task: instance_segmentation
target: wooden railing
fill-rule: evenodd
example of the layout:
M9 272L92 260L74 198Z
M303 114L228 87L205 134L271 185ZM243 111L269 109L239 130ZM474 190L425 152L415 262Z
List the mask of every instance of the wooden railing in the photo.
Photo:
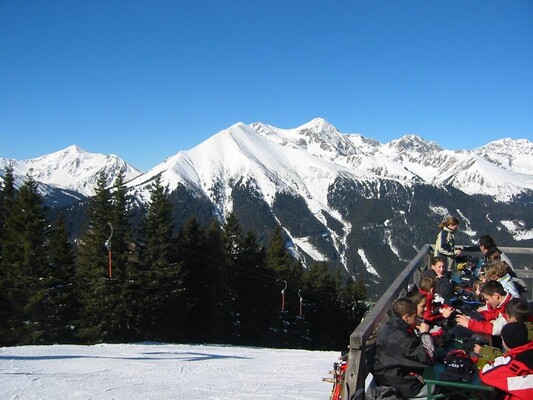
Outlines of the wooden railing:
M386 317L392 303L412 283L418 283L421 271L429 267L433 248L430 244L426 244L398 276L390 287L380 298L363 320L351 334L346 372L344 378L342 399L351 400L359 400L364 399L365 381L368 375L368 370L366 356L367 349L373 340L381 322ZM520 254L533 255L533 248L520 248L503 247L499 249L508 254ZM528 296L531 300L532 293L531 284L531 271L515 268L518 276L528 281Z

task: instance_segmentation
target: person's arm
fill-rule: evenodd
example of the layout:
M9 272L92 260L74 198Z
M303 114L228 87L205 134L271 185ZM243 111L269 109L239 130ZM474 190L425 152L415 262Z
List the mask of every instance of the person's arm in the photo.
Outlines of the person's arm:
M478 321L467 316L463 315L457 315L455 320L456 320L457 325L464 327L468 329L473 332L480 333L484 333L488 335L492 335L493 330L493 326L491 322L483 320L482 321Z
M512 361L511 357L502 356L496 358L493 363L489 363L485 365L479 374L481 381L486 384L500 389L506 391L507 387L507 375L506 366Z
M402 348L404 366L409 366L413 364L409 361L413 361L427 365L433 365L434 359L434 347L433 340L430 334L425 332L418 337L414 334L407 339L404 343L399 344Z
M497 318L492 321L493 330L492 331L491 335L501 336L501 331L503 327L507 322L506 318L502 315L500 314Z
M469 317L468 321L468 325L466 326L470 331L478 333L484 333L488 335L492 335L493 333L494 327L493 323L488 321L484 320L479 321Z
M479 245L473 245L471 246L455 246L458 248L462 250L462 251L471 252L480 252L480 248Z

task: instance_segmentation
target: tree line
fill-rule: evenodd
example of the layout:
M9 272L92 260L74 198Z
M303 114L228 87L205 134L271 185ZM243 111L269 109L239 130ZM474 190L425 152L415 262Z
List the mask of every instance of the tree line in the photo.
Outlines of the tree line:
M149 191L150 198L135 230L132 225L133 208L121 174L111 187L106 187L106 175L99 174L94 196L89 199L86 214L87 226L79 239L71 240L63 215L50 222L36 182L29 173L19 189L15 187L12 167L7 167L0 193L0 346L33 344L155 341L189 343L219 343L332 350L346 348L350 335L366 310L364 281L355 282L340 271L332 273L326 263L315 263L307 269L288 253L280 226L273 230L268 245L261 246L252 232L243 232L236 216L229 214L222 225L215 219L207 226L200 226L193 215L179 230L174 225L168 190L157 177Z

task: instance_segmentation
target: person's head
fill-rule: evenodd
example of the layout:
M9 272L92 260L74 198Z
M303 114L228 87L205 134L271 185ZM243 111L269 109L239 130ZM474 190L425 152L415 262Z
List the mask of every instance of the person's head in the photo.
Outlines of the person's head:
M442 276L446 270L445 263L443 258L438 256L436 256L431 259L431 269L433 269L437 275L438 276Z
M426 296L423 294L417 291L413 291L413 292L406 294L406 298L410 300L416 305L417 309L417 316L422 317L424 313L426 306Z
M501 333L502 341L504 348L508 350L521 346L528 343L528 330L526 325L522 322L511 322L506 324L502 328Z
M495 280L487 280L483 285L480 291L480 293L484 299L487 304L494 308L498 306L504 299L507 294L504 289L501 283Z
M498 249L493 247L494 248L492 248L486 252L485 257L486 261L488 262L501 261L501 253Z
M442 221L439 225L440 230L441 229L445 227L446 227L451 230L454 231L458 228L459 224L459 220L455 217L451 216L448 216L447 218Z
M480 251L485 254L489 249L494 248L497 246L491 236L487 235L482 235L479 239L479 243Z
M496 280L503 277L509 273L510 269L509 265L504 261L495 261L490 263L489 263L485 269L485 279L490 280Z
M528 303L522 300L517 298L512 298L507 304L505 309L507 316L507 322L527 322L531 315L531 311L530 307Z
M429 293L434 289L436 281L432 277L426 276L422 278L421 277L419 284L419 288L423 291Z
M417 310L416 304L415 304L410 300L404 297L402 297L397 299L393 302L392 309L393 314L406 322L413 327L416 324Z

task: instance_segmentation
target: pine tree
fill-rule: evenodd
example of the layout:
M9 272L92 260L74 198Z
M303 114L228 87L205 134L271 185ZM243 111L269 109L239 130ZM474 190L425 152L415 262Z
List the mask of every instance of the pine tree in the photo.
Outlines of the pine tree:
M305 320L299 317L300 303L300 297L298 293L302 288L301 278L303 271L303 266L299 261L295 261L290 255L287 250L280 225L278 225L272 233L270 240L266 249L265 262L267 268L273 271L278 284L278 290L284 290L280 300L281 305L277 320L275 324L276 342L276 346L297 346L302 347L302 343L307 341L308 336L306 332ZM286 290L282 289L286 286Z
M8 218L13 215L13 205L15 197L15 192L13 172L13 168L11 165L6 168L3 178L3 184L0 193L0 345L8 345L15 344L17 339L11 330L11 321L13 314L14 308L8 295L8 290L13 287L10 271L12 269L13 255L9 252L11 245L9 244L13 238L9 232L8 227Z
M88 228L80 240L79 253L77 265L77 281L81 306L78 333L82 339L88 342L113 341L114 320L112 322L112 310L114 303L112 296L113 292L112 288L113 282L109 275L109 253L105 245L110 236L110 226L112 205L109 190L105 188L107 184L105 173L101 172L98 178L94 196L90 199L87 214Z
M124 175L121 171L114 182L110 196L111 206L110 219L110 227L113 231L112 237L106 242L108 253L108 260L110 264L111 278L109 282L110 296L109 302L112 306L109 311L111 317L109 322L113 324L109 332L116 341L129 341L135 339L138 333L136 325L138 303L142 301L136 289L135 281L138 276L138 269L137 258L133 251L133 235L130 223L131 209L127 193L127 189L124 184Z
M240 328L241 320L239 312L240 304L240 290L242 286L239 275L241 271L241 267L240 258L243 251L244 244L244 240L241 227L235 215L231 212L227 217L223 227L223 244L225 256L225 260L228 267L229 293L230 300L229 307L230 312L231 332L229 342L236 344L242 343Z
M46 321L51 312L48 294L48 290L50 283L50 273L47 262L47 255L45 230L47 226L43 201L37 190L37 185L33 178L28 174L20 190L16 193L11 214L7 219L5 224L7 235L5 239L3 251L10 266L7 272L9 282L12 286L7 291L12 308L12 318L9 325L13 334L18 337L17 344L43 343L43 337Z
M278 305L274 272L266 267L264 261L265 255L263 250L259 245L254 234L250 232L244 236L239 222L234 214L229 214L223 227L224 237L224 245L228 267L228 275L230 280L231 308L231 315L233 326L232 342L243 344L269 344L274 342L272 327L277 314Z
M146 213L140 225L139 234L139 261L140 265L139 279L135 280L141 300L138 304L138 315L137 324L141 337L147 340L155 340L178 341L184 337L183 327L184 323L183 301L184 295L182 269L181 264L177 262L174 246L172 206L168 197L168 190L161 185L160 177L158 175L150 191L150 199Z
M337 285L334 277L329 271L326 263L314 263L309 270L304 273L303 277L305 300L305 318L309 325L312 349L330 350L334 348L336 336L334 332L338 327L338 318L339 312L337 300Z
M343 277L341 271L338 271L336 278L337 286L337 297L338 309L337 328L334 333L336 348L341 348L345 346L347 339L360 322L364 314L368 310L368 306L366 302L367 297L365 288L364 281L359 279L355 281L351 276Z
M77 314L79 307L76 294L75 275L75 256L74 247L69 239L64 220L63 215L60 215L53 229L50 234L49 255L50 281L48 298L52 309L52 313L46 321L45 339L47 343L71 343L75 341L75 329L74 322L77 318Z
M207 316L203 325L206 325L205 334L205 341L212 343L225 343L229 340L231 329L231 313L229 309L230 301L230 283L228 275L228 267L224 253L223 232L218 222L213 219L207 230L205 240L205 244L203 252L206 256L206 261L209 265L209 273L205 275L203 292L205 301L203 303L204 309L198 312Z
M275 271L277 278L281 281L285 281L288 283L295 284L298 280L300 278L293 273L293 261L287 251L281 228L278 224L272 233L272 234L267 247L266 258L266 265L274 271Z
M180 231L177 238L177 257L182 266L182 275L184 282L184 292L187 340L195 342L203 342L205 339L207 320L208 316L201 314L208 308L207 304L211 300L209 295L205 290L204 284L207 276L211 271L211 267L204 251L205 236L199 226L195 217L190 217Z
M239 267L240 271L236 280L238 289L240 323L240 332L243 342L252 345L267 345L275 342L272 331L278 314L278 293L274 271L266 267L264 262L265 256L264 250L260 247L254 234L249 231L244 237L242 254L239 259Z

